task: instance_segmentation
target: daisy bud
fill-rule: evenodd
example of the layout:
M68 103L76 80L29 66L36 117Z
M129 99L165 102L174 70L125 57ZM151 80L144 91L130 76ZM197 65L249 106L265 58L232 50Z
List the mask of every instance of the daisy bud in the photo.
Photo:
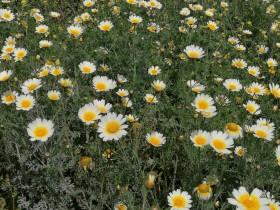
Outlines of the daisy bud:
M92 163L93 165L92 160L93 159L87 156L84 156L80 158L79 164L85 171L87 168L92 169Z
M280 145L280 139L277 139L276 142L276 144Z
M39 56L41 55L37 55L36 58L37 61L39 61L41 57Z

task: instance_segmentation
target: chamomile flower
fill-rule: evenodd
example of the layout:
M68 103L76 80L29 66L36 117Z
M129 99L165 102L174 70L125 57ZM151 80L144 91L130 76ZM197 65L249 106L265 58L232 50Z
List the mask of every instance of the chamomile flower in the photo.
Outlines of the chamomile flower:
M132 122L130 123L137 121L138 121L138 117L134 115L130 114L128 115L126 115L126 117L127 121Z
M216 22L212 21L208 21L207 23L207 27L212 31L215 31L219 28Z
M243 45L238 44L233 47L238 51L245 51L246 49L247 48Z
M70 35L76 38L80 36L84 31L84 29L80 26L76 25L72 25L68 27L67 30Z
M237 67L235 68L243 69L247 67L247 65L246 61L245 61L242 59L235 59L233 60L232 61L232 66Z
M248 35L252 35L253 34L252 31L248 30L243 30L243 32L242 30L243 34Z
M100 119L100 121L98 124L98 128L97 132L100 133L99 136L99 137L103 139L103 141L114 140L118 140L123 136L127 134L127 132L125 129L129 126L125 124L126 120L127 119L120 114L118 115L115 113L108 113Z
M210 134L208 132L200 130L196 131L193 131L191 134L190 139L194 144L195 147L199 147L201 148L207 146L209 143L210 138Z
M60 99L61 95L61 93L60 92L55 90L50 90L52 91L48 91L47 94L48 98L53 101L56 101Z
M23 48L16 48L14 51L13 56L14 56L16 61L22 61L22 60L27 54L27 50Z
M136 5L138 2L138 0L127 0L125 1L129 4Z
M234 151L234 153L238 156L244 156L246 154L247 150L247 149L241 146L237 146Z
M278 62L274 59L270 58L266 61L267 66L270 67L274 67L278 66Z
M51 46L54 44L50 41L46 40L41 40L39 43L39 47L42 48L46 48Z
M252 128L255 137L267 140L267 141L271 141L274 137L273 130L272 130L265 126L255 125L253 125Z
M261 118L257 120L256 123L258 125L267 127L269 130L274 131L275 129L275 124L274 123L269 121L269 120L262 118Z
M52 121L44 119L38 118L32 122L28 124L27 130L28 134L31 138L29 139L32 141L38 140L44 142L46 141L53 135L54 131L54 125Z
M8 54L9 54L13 53L15 49L15 45L5 45L4 47L3 45L2 52Z
M253 66L248 66L247 70L249 74L254 76L257 77L260 75L260 71L259 67Z
M254 101L250 100L245 104L243 104L243 108L244 106L248 112L254 115L257 115L261 113L260 106Z
M191 202L192 204L191 196L185 191L181 191L180 188L169 193L168 198L167 196L168 201L168 205L172 207L171 208L170 210L176 210L180 209L184 210L188 210L192 207Z
M133 104L131 100L127 97L123 97L121 100L122 104L126 107L131 107Z
M226 8L230 5L228 3L223 1L223 2L220 3L220 6L224 8Z
M17 96L18 98L18 93L15 91L7 91L3 93L1 97L2 103L9 105L13 103L15 103Z
M242 138L243 136L243 132L242 128L237 124L232 122L231 123L227 123L225 127L225 131L228 135L234 139L236 139L240 137Z
M151 0L148 2L148 6L153 9L153 8L160 9L162 8L162 5L159 1L155 0Z
M276 98L280 98L280 86L277 84L272 83L270 84L269 85L269 89L272 95Z
M5 45L14 45L15 47L16 43L16 39L13 37L9 36L5 41Z
M102 114L103 112L103 114L108 112L112 108L112 104L108 103L106 103L104 99L100 100L95 99L93 102L93 103L98 109Z
M90 103L85 105L79 109L78 115L80 119L81 120L88 125L92 124L97 120L101 118L100 111L97 106L93 105L95 104Z
M265 87L262 85L258 83L254 82L249 86L249 90L250 88L252 92L251 95L264 95L265 93Z
M193 91L197 93L200 93L205 90L205 86L194 80L189 80L188 79L187 84L192 90Z
M84 0L83 3L84 6L89 7L93 6L95 2L94 0Z
M212 189L210 185L205 182L203 182L203 183L199 185L199 186L194 189L194 192L196 192L198 197L199 197L200 200L209 200L212 196Z
M190 10L187 8L182 8L180 11L180 15L185 16L191 15L190 14Z
M36 21L39 22L43 22L44 20L44 16L43 15L39 13L35 13L33 16Z
M147 28L150 32L155 33L159 33L160 31L160 26L155 23L151 22L153 23L149 23Z
M146 136L146 140L147 142L155 147L158 147L163 145L163 143L164 145L166 141L166 137L163 136L163 134L157 132L154 132L150 133L149 135L149 132Z
M146 102L151 103L158 103L157 97L154 95L150 94L146 94L145 97Z
M238 44L239 43L239 39L235 37L230 37L228 38L228 42L229 42L233 45Z
M34 79L29 79L25 81L21 87L22 92L25 94L33 93L33 92L43 86L41 84L41 79L33 78Z
M29 95L21 95L17 97L16 98L16 109L19 110L28 111L34 107L35 103L35 98L33 96Z
M6 81L10 78L13 73L13 71L9 70L4 71L0 72L0 82L2 82Z
M83 21L89 21L91 18L90 14L87 12L83 13L82 13L80 17L81 17Z
M114 210L127 210L128 208L123 202L119 202L114 205Z
M6 9L2 9L0 16L0 21L3 17L4 20L9 22L13 20L14 20L15 16L14 15L10 10Z
M230 91L237 92L241 90L242 88L242 86L238 79L226 79L223 84L226 88L226 89Z
M187 25L191 26L196 24L197 23L197 19L193 17L188 17L188 19L187 17L185 21Z
M226 133L224 133L220 131L212 131L210 134L210 144L211 146L216 152L225 154L229 154L232 152L228 149L233 147L234 143L233 139Z
M203 94L198 94L195 99L193 103L191 104L194 108L195 107L197 112L207 112L211 111L210 112L214 110L215 109L216 109L214 105L213 107L214 103L213 98L206 94L205 94L201 93Z
M193 45L189 45L191 46L187 46L184 50L184 51L190 59L191 58L198 59L203 57L205 56L204 53L205 53L203 49L200 47Z
M115 88L117 86L116 82L110 79L106 76L95 76L92 81L93 83L94 89L98 92L108 91Z
M152 66L148 69L148 73L151 75L157 75L161 73L161 68L160 70L159 66Z
M152 81L154 82L151 84L155 91L159 92L163 91L166 87L166 84L162 81L158 80L154 80L156 81Z
M62 78L61 79L60 78L58 82L62 85L62 86L66 88L72 86L72 81L70 79Z
M269 48L264 45L260 45L262 46L258 46L257 52L259 53L257 54L264 54L268 52Z
M230 102L229 98L223 95L217 95L215 98L215 103L216 101L219 105L224 106L230 103Z
M214 10L212 9L208 9L205 11L205 15L209 17L213 17L214 15Z
M49 15L54 18L57 18L61 16L61 14L57 12L51 11Z
M60 66L52 66L50 69L50 74L54 76L58 76L64 74L64 68Z
M128 21L134 24L137 24L142 22L143 21L142 17L134 15L130 15L128 20L130 20Z
M102 21L98 26L101 31L110 31L112 29L113 25L111 21Z
M262 210L267 209L268 199L266 198L261 198L263 192L260 190L256 188L249 194L245 187L241 186L238 190L234 189L232 195L233 193L234 198L228 198L228 202L231 204L236 206L238 210L239 209L243 209Z
M279 167L280 165L280 146L278 146L275 150L275 154Z
M39 34L44 34L48 32L49 28L47 25L40 25L35 28L35 32Z
M121 97L125 97L129 95L129 92L127 90L123 89L120 89L115 93Z
M85 74L90 74L96 71L96 66L92 63L87 61L83 61L83 62L78 65L80 66L78 66L82 73Z

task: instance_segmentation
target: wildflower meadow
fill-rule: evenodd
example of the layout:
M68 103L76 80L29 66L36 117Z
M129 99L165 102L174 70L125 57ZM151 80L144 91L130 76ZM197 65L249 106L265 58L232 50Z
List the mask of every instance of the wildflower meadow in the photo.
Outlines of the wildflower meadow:
M50 0L0 0L0 210L202 210L280 210L280 136L278 127L280 123L280 0Z

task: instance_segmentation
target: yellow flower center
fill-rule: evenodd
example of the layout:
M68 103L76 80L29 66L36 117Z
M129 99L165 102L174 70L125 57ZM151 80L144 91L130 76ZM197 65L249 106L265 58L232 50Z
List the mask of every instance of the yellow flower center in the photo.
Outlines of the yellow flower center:
M271 92L276 98L280 98L280 91L279 91L276 89L272 89Z
M9 79L10 77L10 75L7 75L3 76L1 79L0 77L0 81L5 81Z
M274 62L270 61L269 62L268 60L267 65L270 67L274 66Z
M245 153L245 150L241 149L240 148L237 152L237 154L242 155L246 154Z
M200 136L196 136L194 139L194 141L197 145L202 146L204 146L206 143L207 142L205 137L201 135Z
M179 208L185 208L187 203L187 201L185 197L181 195L177 195L173 197L172 200L172 207Z
M239 126L237 124L233 123L229 123L226 125L226 129L233 132L238 132L239 130Z
M189 52L187 53L190 58L199 58L199 54L200 53L196 52L192 51L194 52Z
M202 184L200 184L197 189L198 192L201 193L210 193L211 191L211 187L208 185L204 183Z
M201 100L197 102L197 105L199 109L204 110L208 109L209 107L209 103L205 100Z
M26 99L24 100L22 100L21 103L21 107L26 109L30 107L32 104L32 102L30 100Z
M80 35L81 31L77 29L71 29L70 32L70 34L75 35L73 36L77 36Z
M89 7L93 5L93 2L89 2L91 1L87 2L86 1L85 6Z
M214 139L212 143L213 143L214 147L218 150L222 150L226 149L226 143L221 139Z
M91 68L87 66L85 66L85 68L84 66L82 70L84 71L82 72L89 73L91 72Z
M96 89L100 91L108 90L107 89L107 84L103 83L104 82L100 82L96 84Z
M62 70L60 69L54 69L52 72L53 75L56 76L61 74L62 72Z
M230 90L236 90L237 88L238 87L234 84L229 84L228 87Z
M24 51L20 51L17 53L17 57L21 58L25 56L25 52Z
M258 87L253 87L254 92L256 93L260 93L261 91L262 90Z
M139 19L137 18L132 18L131 21L133 23L139 23Z
M118 210L125 210L126 208L127 207L123 204L121 204L118 206Z
M245 207L246 210L260 210L261 208L261 203L258 197L257 197L253 195L244 194L244 195L239 196L239 198L237 199L239 203L241 203L242 206Z
M117 121L110 121L110 123L109 121L105 127L105 132L110 134L114 134L118 132L120 129L120 123Z
M266 137L267 139L267 135L268 136L266 132L262 130L258 130L254 133L261 138L265 139Z
M246 106L246 108L250 113L254 113L256 111L254 106L250 104Z
M96 114L94 112L90 111L86 112L85 112L83 116L83 118L86 122L90 122L94 120L96 118Z
M49 132L48 128L44 126L39 126L35 128L33 134L34 132L34 136L37 138L43 138L47 136Z
M5 102L10 103L15 101L15 95L13 94L9 94L5 96Z
M270 210L278 210L278 207L273 203L269 203Z
M51 100L58 100L59 99L59 95L55 93L51 94L49 96L50 101Z
M12 47L9 47L5 48L5 49L7 53L12 53L14 50L14 48Z
M213 31L217 29L217 28L216 24L212 23L209 23L208 26L212 31L213 29Z
M47 76L49 73L49 71L48 70L44 70L40 72L39 75L41 77Z
M4 16L5 18L10 19L11 17L12 16L8 13L5 13Z
M104 106L98 106L98 110L102 113L106 113L107 111L106 107Z
M34 83L32 84L31 84L26 88L30 91L31 91L35 90L38 86L38 84Z
M255 70L251 69L247 72L249 72L249 74L254 75L257 73Z
M149 72L153 75L153 74L157 74L158 72L158 70L157 69L153 69Z
M42 28L44 27L38 29L39 34L40 33L45 33L46 32L46 28Z
M236 61L234 65L239 68L242 68L244 66L243 62L238 61L237 63Z
M109 24L105 24L101 26L101 30L105 31L109 31L111 29L111 25Z
M157 137L152 136L149 140L149 144L150 143L155 146L156 146L160 145L161 142L159 138Z

